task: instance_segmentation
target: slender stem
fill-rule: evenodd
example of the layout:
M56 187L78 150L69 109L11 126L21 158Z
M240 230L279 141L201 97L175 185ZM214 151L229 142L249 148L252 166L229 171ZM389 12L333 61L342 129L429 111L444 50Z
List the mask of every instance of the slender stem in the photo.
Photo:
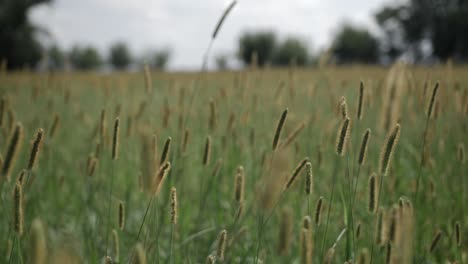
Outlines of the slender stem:
M108 251L109 241L109 237L110 221L111 205L113 189L114 179L114 169L115 163L112 159L111 172L111 179L109 196L108 201L108 211L107 216L106 235L106 255Z
M380 206L381 197L383 196L384 193L383 190L383 182L384 178L382 174L380 176L380 180L378 193L377 204L376 203L377 212L377 214ZM374 245L376 243L372 242L372 241L374 237L376 237L377 228L378 222L378 217L375 222L374 232L373 230L372 235L372 236L370 240L371 242L371 251L370 260L370 264L372 264L373 259Z

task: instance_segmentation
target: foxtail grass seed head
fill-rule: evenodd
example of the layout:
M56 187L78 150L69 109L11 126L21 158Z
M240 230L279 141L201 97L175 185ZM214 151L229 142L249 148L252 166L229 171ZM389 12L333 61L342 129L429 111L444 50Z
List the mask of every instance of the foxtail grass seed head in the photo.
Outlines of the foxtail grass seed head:
M288 108L286 108L283 112L278 122L275 133L272 146L274 151L277 149L281 134L288 112Z
M338 135L337 134L336 153L340 156L344 156L348 142L350 131L351 122L349 117L346 117L342 122Z
M303 223L302 227L305 229L310 230L312 229L312 221L310 216L306 215L303 219Z
M160 165L162 165L168 160L171 147L172 139L171 137L168 137L165 142L161 156L160 163Z
M318 227L320 225L321 221L321 216L323 204L323 197L319 197L319 198L316 205L315 212L315 223Z
M311 264L312 262L312 246L313 248L312 241L311 231L312 230L303 228L301 231L301 239L300 237L301 245L301 264Z
M98 159L93 155L91 155L88 157L88 161L86 171L88 176L93 176L95 172L98 165Z
M209 105L210 109L209 116L209 127L210 131L214 131L216 129L217 121L217 115L215 102L212 100L210 100Z
M306 182L305 191L308 196L312 191L313 187L313 180L312 167L311 162L307 162L306 165L306 173L305 184Z
M24 216L23 211L23 191L22 186L18 182L15 186L14 191L14 214L13 223L14 227L14 231L20 236L22 235L23 231Z
M362 119L363 111L364 92L364 84L362 80L360 82L359 96L358 107L357 115L357 119L360 120Z
M115 119L114 128L113 138L112 153L112 158L113 160L117 160L119 155L119 143L120 125L120 120L118 117Z
M235 201L239 203L243 201L244 199L245 180L243 169L242 170L238 170L238 171L235 176Z
M31 225L31 253L32 257L31 259L33 264L46 264L47 253L46 238L44 227L40 219L34 219Z
M355 233L355 237L356 239L360 239L361 235L361 223L359 223L361 222L357 223Z
M370 175L368 182L368 194L369 192L368 199L368 211L371 213L375 213L377 208L378 192L377 176L374 173Z
M185 129L182 142L181 151L182 153L186 153L188 144L190 137L190 133L188 129Z
M26 180L27 171L24 169L23 169L18 176L17 181L17 183L23 186Z
M232 1L230 5L225 9L217 24L216 25L214 30L212 34L212 39L215 39L224 21L228 15L234 7L235 6L237 2L236 1Z
M207 259L206 263L209 264L215 264L216 260L216 257L212 255L209 255L207 258Z
M203 165L205 166L209 165L211 157L211 137L209 136L206 138L204 151L203 158Z
M363 136L362 142L360 148L358 160L358 164L361 166L364 164L366 159L369 141L371 136L371 130L368 128L365 132Z
M383 147L380 155L379 170L380 175L385 176L387 175L392 159L393 154L395 150L395 148L399 140L400 132L400 126L398 123L395 127L387 137L385 144Z
M386 253L385 260L385 264L389 264L391 263L392 255L392 244L390 243L389 242L386 246Z
M292 174L289 179L285 187L285 190L289 188L294 182L297 177L303 169L308 161L309 163L309 158L307 157L301 161L293 171Z
M112 258L110 256L106 256L105 260L105 264L113 264Z
M346 100L344 96L343 95L340 99L339 107L340 109L340 113L343 120L346 120L344 119L348 118L348 112Z
M461 226L460 222L456 222L455 225L455 240L457 247L461 247L462 241L462 233Z
M178 212L178 208L177 195L176 188L172 187L170 192L170 196L171 202L170 201L171 212L171 216L170 221L171 219L171 224L173 225L177 224Z
M168 161L166 161L160 168L157 173L156 176L156 178L155 195L159 194L159 193L164 182L171 168L171 163Z
M114 228L112 231L113 255L116 263L119 263L120 255L120 250L119 237L117 232Z
M442 231L440 230L438 230L434 236L429 247L429 253L432 253L435 249L439 243L439 242L441 239L442 235Z
M103 108L101 112L100 123L99 130L101 143L104 144L106 136L107 131L106 118L106 110L104 109Z
M29 160L28 165L28 170L32 170L37 162L39 152L42 144L44 133L43 129L39 129L37 133L36 134L31 151Z
M22 123L18 123L11 138L10 138L2 169L2 175L8 180L10 179L10 175L18 154L20 148L22 143L23 132L23 128L21 124Z
M287 255L292 241L293 219L293 213L290 207L284 207L281 211L280 225L279 232L279 239L278 250L279 254L283 255Z
M224 230L222 230L219 236L217 250L217 258L221 261L225 260L224 259L226 245L227 237L227 232L224 228Z
M383 245L384 241L384 240L382 237L382 235L384 227L384 223L385 213L383 208L379 208L378 212L377 225L375 235L375 243L378 245Z
M119 201L118 219L118 225L120 230L123 230L125 225L125 207L123 202L121 201Z
M436 101L437 94L439 87L439 82L436 82L435 87L434 86L433 90L429 106L427 112L428 119L429 117L430 119L433 111L434 105L435 99Z
M334 263L333 259L334 259L335 252L335 248L333 247L329 249L328 248L325 258L324 263L326 264L330 264Z
M141 243L136 243L138 244L135 246L132 260L131 264L146 264L147 262L146 253L144 249L144 247Z

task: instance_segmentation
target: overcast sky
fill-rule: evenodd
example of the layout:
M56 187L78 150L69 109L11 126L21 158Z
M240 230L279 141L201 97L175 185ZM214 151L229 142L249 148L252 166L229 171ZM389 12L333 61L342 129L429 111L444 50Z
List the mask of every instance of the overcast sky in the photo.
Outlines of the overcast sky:
M110 44L117 41L125 41L137 56L148 50L169 47L173 50L169 67L173 69L195 69L200 66L203 53L209 41L213 29L219 17L230 1L226 0L54 0L51 4L38 6L30 14L33 21L45 27L51 32L55 42L67 49L76 43L95 45L105 56ZM339 26L345 22L375 28L372 15L389 0L356 0L352 1L342 0L239 0L224 24L213 47L212 54L227 53L234 57L237 46L237 41L241 33L249 29L274 29L281 38L290 35L298 36L307 42L314 51L327 45Z

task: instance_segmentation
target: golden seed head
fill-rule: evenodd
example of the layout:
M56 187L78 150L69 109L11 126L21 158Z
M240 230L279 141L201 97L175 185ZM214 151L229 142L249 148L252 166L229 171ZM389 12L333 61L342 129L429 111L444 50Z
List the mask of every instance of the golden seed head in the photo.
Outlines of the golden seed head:
M288 108L286 108L283 112L278 122L275 133L273 143L273 151L275 151L277 149L283 127L288 113Z
M312 221L310 217L311 216L306 215L303 219L303 228L309 230L313 229L312 228Z
M430 118L433 111L434 105L439 87L439 82L436 82L434 89L433 87L433 91L430 102L427 112L428 119L429 118Z
M168 160L171 147L172 138L170 137L169 136L166 140L164 145L162 155L161 153L160 165L162 165Z
M372 173L369 178L368 183L368 209L370 213L376 213L377 207L378 194L378 190L377 177L375 173Z
M207 166L210 162L211 156L211 138L209 135L206 139L204 151L203 158L203 165Z
M340 156L344 156L348 142L350 131L351 122L349 117L346 117L342 122L340 129L338 132L336 144L336 153Z
M23 231L24 216L23 211L23 191L22 186L18 182L15 186L14 193L14 222L13 220L14 227L14 231L20 236L22 235Z
M369 129L367 129L364 134L363 137L360 149L358 161L358 163L361 167L365 162L367 154L368 145L371 135L371 130Z
M121 201L119 201L118 225L120 230L123 230L125 225L125 207L123 202Z
M55 112L54 117L52 124L50 128L49 138L52 139L55 135L59 126L60 126L60 116L56 113Z
M244 200L244 194L245 182L245 178L244 174L243 169L239 171L239 168L238 171L235 176L235 201L240 203L241 202Z
M306 181L305 191L308 196L312 191L313 187L313 181L312 166L310 161L309 160L306 164L306 176L305 183Z
M399 140L400 132L400 126L398 123L395 127L387 137L385 144L383 147L380 155L379 170L380 175L385 176L387 175L395 148Z
M441 230L437 230L437 231L433 238L429 248L429 252L432 253L438 244L442 236L442 232Z
M359 96L358 107L357 117L359 121L360 120L362 119L363 111L364 92L364 84L362 80L360 82Z
M175 188L176 187L172 187L170 193L171 205L171 224L175 225L176 223L177 225L178 211L177 193Z
M296 167L293 171L287 183L286 184L285 189L288 189L292 185L299 174L303 169L305 166L308 161L309 163L309 158L307 157L305 157Z
M311 230L309 229L303 228L301 231L301 235L300 239L301 245L301 263L304 264L311 264L312 262L312 246L313 248L312 241L312 237Z
M114 228L112 231L113 243L113 253L116 264L117 263L119 262L120 254L119 237L117 232Z
M225 230L222 230L219 236L218 243L217 252L217 256L220 261L222 261L224 258L226 244L227 238L227 230L223 229Z
M166 161L159 169L154 180L155 182L155 189L154 193L155 195L159 194L159 193L164 182L168 174L171 169L171 163L168 161Z
M348 112L346 100L344 96L343 95L340 99L339 105L341 116L343 120L347 118L348 118Z
M17 183L23 186L26 180L27 171L24 169L23 169L18 176L17 181Z
M315 212L315 223L318 227L320 225L321 221L321 216L323 204L323 198L321 195L318 200L316 205Z
M120 125L120 120L118 117L115 119L114 128L113 138L112 153L112 158L113 160L117 160L118 159L119 151L119 143Z
M2 171L2 175L6 177L7 180L11 179L10 178L11 171L13 167L20 148L22 143L23 131L23 126L19 123L18 123L11 138L10 138L7 150L3 164Z
M28 170L32 170L37 162L38 155L43 141L44 131L44 130L40 128L37 132L35 138L34 143L33 141L33 146L31 150L30 157L28 165Z

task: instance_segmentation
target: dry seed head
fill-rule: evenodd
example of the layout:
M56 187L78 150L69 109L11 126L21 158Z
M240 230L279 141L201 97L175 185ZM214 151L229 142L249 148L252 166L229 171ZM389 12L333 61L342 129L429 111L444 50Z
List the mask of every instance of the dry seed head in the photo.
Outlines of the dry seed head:
M279 239L278 250L279 254L284 255L288 254L289 250L292 240L293 220L292 217L293 217L291 208L287 207L284 207L281 211L280 225L279 234Z
M207 259L206 263L209 264L215 264L216 259L215 256L211 255L210 254L207 258Z
M347 118L348 118L348 112L346 100L344 96L343 95L340 99L339 105L341 116L343 120Z
M395 244L399 241L399 237L401 228L400 217L401 217L399 207L397 206L393 206L391 210L389 222L389 241Z
M164 145L162 155L161 153L160 165L163 165L168 159L171 147L172 138L170 137L169 136L166 140Z
M22 143L23 132L23 128L20 122L16 126L15 130L11 138L10 138L2 169L2 175L6 177L8 181L10 178L10 174L16 160L16 158Z
M329 249L328 248L325 258L324 263L326 264L330 264L334 263L333 261L335 253L335 248L333 247Z
M18 176L17 181L17 183L23 186L25 182L26 178L27 171L24 169L23 169Z
M461 247L462 241L462 235L461 226L460 222L456 222L455 225L455 241L457 246L460 247Z
M125 207L123 202L121 201L119 201L118 221L118 225L120 230L123 230L125 225Z
M227 16L231 11L233 9L237 2L235 1L236 0L232 1L230 5L225 9L221 17L216 25L212 35L212 39L215 39L224 21Z
M119 155L119 143L120 125L120 120L118 117L115 119L114 128L113 138L112 151L112 158L113 160L117 160Z
M98 160L95 156L91 154L88 158L87 169L87 175L89 176L93 176L95 172L98 165Z
M105 260L105 264L113 264L112 258L110 256L106 256Z
M209 127L210 131L214 131L216 129L217 121L217 117L216 106L213 100L211 99L209 103L210 112L209 117Z
M224 230L222 230L219 236L218 243L217 252L217 256L220 261L223 261L224 257L225 250L227 238L227 232L224 228Z
M337 136L336 151L339 156L344 156L348 142L350 131L351 122L349 117L346 117L343 121L340 128L339 132Z
M377 222L378 220L375 235L375 243L378 245L383 245L384 243L384 242L382 238L382 232L384 225L384 223L385 213L383 208L379 208Z
M361 167L365 162L367 154L368 146L368 145L371 135L371 130L368 128L365 132L363 136L363 137L359 153L358 163Z
M177 195L176 188L172 187L170 192L170 196L171 202L170 201L171 213L171 224L175 225L176 223L177 225L178 212L178 208Z
M318 227L320 225L321 221L321 216L323 204L323 198L321 195L318 200L316 205L315 212L315 223Z
M141 243L137 243L136 247L135 245L132 261L131 264L145 264L147 263L146 254L143 246Z
M360 120L362 119L363 110L364 92L364 84L362 80L360 82L359 97L358 106L357 119Z
M281 134L283 128L288 112L288 108L286 108L283 112L278 122L275 133L273 143L273 151L275 151L277 149Z
M356 229L355 234L356 239L359 239L361 236L361 224L360 222L356 225Z
M312 262L312 250L313 245L311 233L311 230L303 228L301 232L301 264L311 264Z
M428 108L427 113L428 118L430 118L433 111L434 105L439 87L439 82L436 82L434 89L433 87L433 92L432 94L430 103Z
M24 216L23 211L23 192L22 185L21 185L17 183L15 186L14 193L14 222L13 220L14 227L14 231L20 236L22 235L23 231Z
M387 137L385 144L383 147L380 155L379 170L380 175L385 176L387 175L392 159L393 154L396 146L398 142L400 134L400 126L398 123L393 130Z
M31 248L32 252L31 253L32 259L32 263L35 264L45 264L46 262L47 254L46 237L44 227L42 223L39 219L34 219L31 225L31 243L32 241Z
M438 244L440 240L442 235L442 231L440 230L438 230L434 236L430 245L429 249L429 253L432 253Z
M375 173L372 173L369 178L368 183L368 189L369 193L368 200L368 211L371 213L375 213L377 208L378 192L378 190L377 177Z
M303 223L302 227L305 229L310 230L312 230L312 221L310 217L311 216L306 215L303 219Z
M244 200L245 180L245 176L244 175L243 168L240 172L239 169L235 176L235 201L240 203L241 202Z
M210 163L211 155L211 138L209 135L206 139L204 151L203 158L203 165L206 166Z
M306 178L305 183L306 181L305 191L308 196L312 191L313 187L313 181L312 166L310 162L308 161L306 164Z
M38 155L42 144L44 134L44 130L43 129L39 129L36 134L35 139L33 143L33 147L32 147L28 164L28 170L32 170L37 162Z
M171 163L168 161L166 161L159 169L156 175L155 181L155 189L154 193L155 195L159 194L161 188L171 168Z
M113 240L113 253L116 264L117 263L119 262L120 253L119 238L117 231L114 229L112 230Z
M240 218L242 215L244 211L244 201L241 201L239 204L238 209L236 213L234 222L237 223L237 222Z
M288 189L294 182L294 181L298 175L302 170L306 164L307 163L309 162L309 158L307 157L305 157L297 166L293 171L292 174L289 179L285 187L285 189Z

